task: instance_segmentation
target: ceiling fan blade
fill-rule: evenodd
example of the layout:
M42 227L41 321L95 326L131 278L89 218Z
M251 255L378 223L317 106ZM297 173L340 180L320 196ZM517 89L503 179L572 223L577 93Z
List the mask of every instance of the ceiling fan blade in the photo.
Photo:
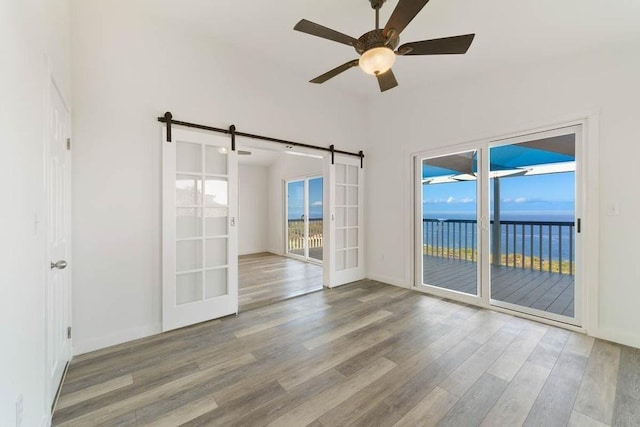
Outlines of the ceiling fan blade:
M294 30L341 43L351 46L353 46L358 40L352 37L331 29L304 19L303 19L295 25Z
M389 31L393 30L395 36L398 36L423 8L427 4L429 0L399 0L399 1L384 29L385 36L389 36Z
M359 61L357 59L348 62L333 69L317 77L310 81L311 83L315 83L319 84L323 83L332 78L349 69L358 66Z
M380 87L380 91L383 92L398 86L398 83L391 69L386 72L376 76Z
M398 48L398 53L401 55L431 55L454 54L463 54L467 52L476 34L467 34L458 36L407 43Z

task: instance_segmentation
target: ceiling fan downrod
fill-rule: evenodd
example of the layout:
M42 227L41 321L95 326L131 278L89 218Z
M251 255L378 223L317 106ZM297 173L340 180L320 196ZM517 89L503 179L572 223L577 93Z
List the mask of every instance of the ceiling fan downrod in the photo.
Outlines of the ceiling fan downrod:
M381 29L379 27L379 11L383 4L386 0L369 0L373 9L375 10L375 29L377 30Z

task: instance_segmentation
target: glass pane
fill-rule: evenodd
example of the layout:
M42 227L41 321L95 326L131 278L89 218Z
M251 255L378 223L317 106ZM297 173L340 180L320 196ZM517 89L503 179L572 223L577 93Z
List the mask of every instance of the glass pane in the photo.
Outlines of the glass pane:
M318 260L322 260L323 256L323 178L319 178L309 179L308 184L308 210L309 214L308 227L308 239L309 257Z
M202 169L201 156L201 152L202 146L198 144L180 142L176 142L176 171L182 172L201 173Z
M176 178L176 206L194 205L198 205L200 202L199 194L201 190L201 178L198 176L179 174Z
M207 237L228 235L228 208L205 208L205 231Z
M347 225L346 218L346 209L348 208L343 208L337 207L339 208L335 208L336 216L336 227L344 227Z
M202 272L198 272L196 273L180 274L176 276L176 304L179 305L202 300Z
M226 148L222 147L205 146L205 173L211 174L226 175L228 172L228 152Z
M176 237L179 239L183 238L198 237L202 236L202 227L201 208L176 208Z
M336 271L341 271L345 269L346 265L346 251L337 251L336 254Z
M210 270L205 271L205 299L226 295L228 294L227 268L222 269Z
M339 184L345 184L347 183L346 170L346 165L342 164L337 164L335 165L336 177L336 183Z
M218 238L214 239L207 239L205 243L206 259L205 267L213 267L222 266L227 264L227 258L228 254L227 245L227 238Z
M354 226L358 226L358 208L347 208L348 212L348 226L352 227Z
M336 249L342 249L346 248L346 238L345 238L347 230L345 229L339 229L337 230L336 231Z
M207 206L228 206L228 182L226 178L216 178L206 177L205 185L204 204Z
M351 249L347 251L347 268L356 268L358 265L358 249Z
M348 247L353 248L358 247L358 231L360 231L356 228L352 228L354 229L348 229Z
M304 238L305 234L304 225L304 181L292 181L287 183L287 221L288 233L287 252L299 255L304 256Z
M358 168L357 166L353 166L349 165L351 166L347 166L348 170L348 182L346 183L353 185L357 185L358 183Z
M358 187L347 187L348 197L347 204L351 206L358 206Z
M336 185L336 205L339 206L343 206L347 205L346 188L344 185Z
M573 318L575 314L574 301L575 248L575 134L569 134L550 138L534 139L523 143L492 147L490 153L491 264L491 299Z
M176 242L176 271L178 272L202 268L202 240L190 240L188 241L182 241Z
M422 163L422 203L423 211L422 234L423 270L423 283L468 294L477 295L477 251L478 243L477 220L477 185L476 181L477 163L477 151L470 151L462 153L426 159Z

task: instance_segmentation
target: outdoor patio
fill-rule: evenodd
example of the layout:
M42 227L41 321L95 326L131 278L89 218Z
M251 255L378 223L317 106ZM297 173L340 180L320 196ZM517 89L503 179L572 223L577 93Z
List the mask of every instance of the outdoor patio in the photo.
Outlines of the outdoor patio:
M491 277L492 299L562 315L574 318L574 275L564 274L528 269L500 266L492 266ZM424 255L424 283L448 289L472 294L476 293L476 281L477 263L469 261Z

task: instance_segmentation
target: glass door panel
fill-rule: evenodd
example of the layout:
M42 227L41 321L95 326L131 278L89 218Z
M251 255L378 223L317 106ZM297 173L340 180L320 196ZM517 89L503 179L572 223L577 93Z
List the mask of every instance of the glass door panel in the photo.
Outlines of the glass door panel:
M287 253L303 257L306 257L305 248L305 183L302 179L301 181L293 181L287 182L287 243Z
M309 258L319 261L323 260L323 177L313 178L308 180L308 193L307 200L308 222L308 233L307 240L308 254Z
M421 189L421 240L422 284L470 295L478 296L478 233L477 221L478 215L477 150L443 156L423 159L421 163L422 180Z
M489 152L490 166L490 210L491 224L490 231L491 253L491 299L494 304L552 318L559 316L573 319L575 315L574 281L576 256L575 202L576 186L576 135L572 132L550 136L531 136L527 139L521 138L515 143L491 147Z

